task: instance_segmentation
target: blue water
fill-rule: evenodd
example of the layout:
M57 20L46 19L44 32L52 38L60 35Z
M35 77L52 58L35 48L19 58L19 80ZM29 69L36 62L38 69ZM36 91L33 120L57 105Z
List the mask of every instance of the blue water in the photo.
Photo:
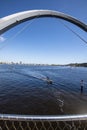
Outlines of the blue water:
M78 114L87 113L87 68L83 67L71 67L51 66L39 66L19 65L12 65L0 64L0 113L16 114L43 115L51 115ZM83 78L84 82L84 88L83 93L81 93L80 88L80 82ZM46 76L48 76L53 82L53 84L48 84L46 81Z

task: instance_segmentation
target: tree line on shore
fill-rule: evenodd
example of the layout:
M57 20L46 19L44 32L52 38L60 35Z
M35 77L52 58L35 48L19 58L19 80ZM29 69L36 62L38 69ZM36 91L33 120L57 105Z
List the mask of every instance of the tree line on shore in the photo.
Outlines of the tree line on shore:
M31 64L27 63L26 65L46 65L46 66L50 65L48 66L67 66L80 67L87 67L87 63L72 63L64 65L56 64L34 64L36 63ZM24 63L22 62L16 63L12 62L8 63L6 62L0 62L0 64L18 64L25 65Z
M72 64L68 64L68 66L81 67L87 67L87 63L70 63Z

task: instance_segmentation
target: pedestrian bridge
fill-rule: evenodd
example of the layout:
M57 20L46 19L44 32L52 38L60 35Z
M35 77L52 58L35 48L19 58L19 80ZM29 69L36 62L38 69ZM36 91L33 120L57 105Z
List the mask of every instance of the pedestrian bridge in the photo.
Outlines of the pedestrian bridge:
M73 115L57 116L59 115L53 116L40 116L18 115L0 114L0 130L26 130L24 129L29 130L86 130L87 128L87 115ZM65 20L74 24L82 29L87 32L87 25L84 23L73 17L60 12L49 10L33 10L29 11L26 11L17 13L4 17L0 19L0 34L2 34L7 31L13 27L26 21L29 20L36 18L43 17L52 17L59 18Z
M25 11L17 13L4 17L0 19L0 34L2 34L10 29L15 26L22 23L23 22L36 18L43 17L52 17L59 18L65 20L74 24L82 29L87 32L87 25L84 23L73 17L63 13L57 11L49 10L28 10L30 11Z

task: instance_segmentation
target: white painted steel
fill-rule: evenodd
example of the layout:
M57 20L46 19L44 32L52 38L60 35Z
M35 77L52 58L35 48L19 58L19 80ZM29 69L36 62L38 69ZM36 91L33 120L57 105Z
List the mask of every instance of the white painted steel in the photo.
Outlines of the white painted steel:
M2 34L13 27L21 23L31 19L42 17L53 17L63 19L72 23L76 25L85 31L87 31L87 25L80 21L75 18L60 12L51 10L28 10L30 11L25 11L17 13L4 17L0 19L0 34Z
M42 115L40 116L36 115L38 116L33 115L29 116L31 115L18 115L4 114L0 114L0 120L9 120L18 121L16 120L21 121L28 121L32 120L37 121L43 120L44 121L48 120L49 121L76 121L80 120L78 121L83 120L87 120L87 115L66 115L62 116L64 115L58 116L46 116L48 115L44 116Z

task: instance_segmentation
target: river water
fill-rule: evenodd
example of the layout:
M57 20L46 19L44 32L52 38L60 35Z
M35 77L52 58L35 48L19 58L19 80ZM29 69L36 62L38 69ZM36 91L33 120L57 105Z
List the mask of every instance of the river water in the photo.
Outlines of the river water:
M76 114L83 114L87 113L87 68L83 67L78 67L50 66L41 66L21 65L12 65L0 64L0 113L11 114L19 114L38 115L57 115ZM83 93L81 93L80 88L80 82L83 78L84 82L84 88ZM53 82L53 84L48 84L46 80L47 75Z

